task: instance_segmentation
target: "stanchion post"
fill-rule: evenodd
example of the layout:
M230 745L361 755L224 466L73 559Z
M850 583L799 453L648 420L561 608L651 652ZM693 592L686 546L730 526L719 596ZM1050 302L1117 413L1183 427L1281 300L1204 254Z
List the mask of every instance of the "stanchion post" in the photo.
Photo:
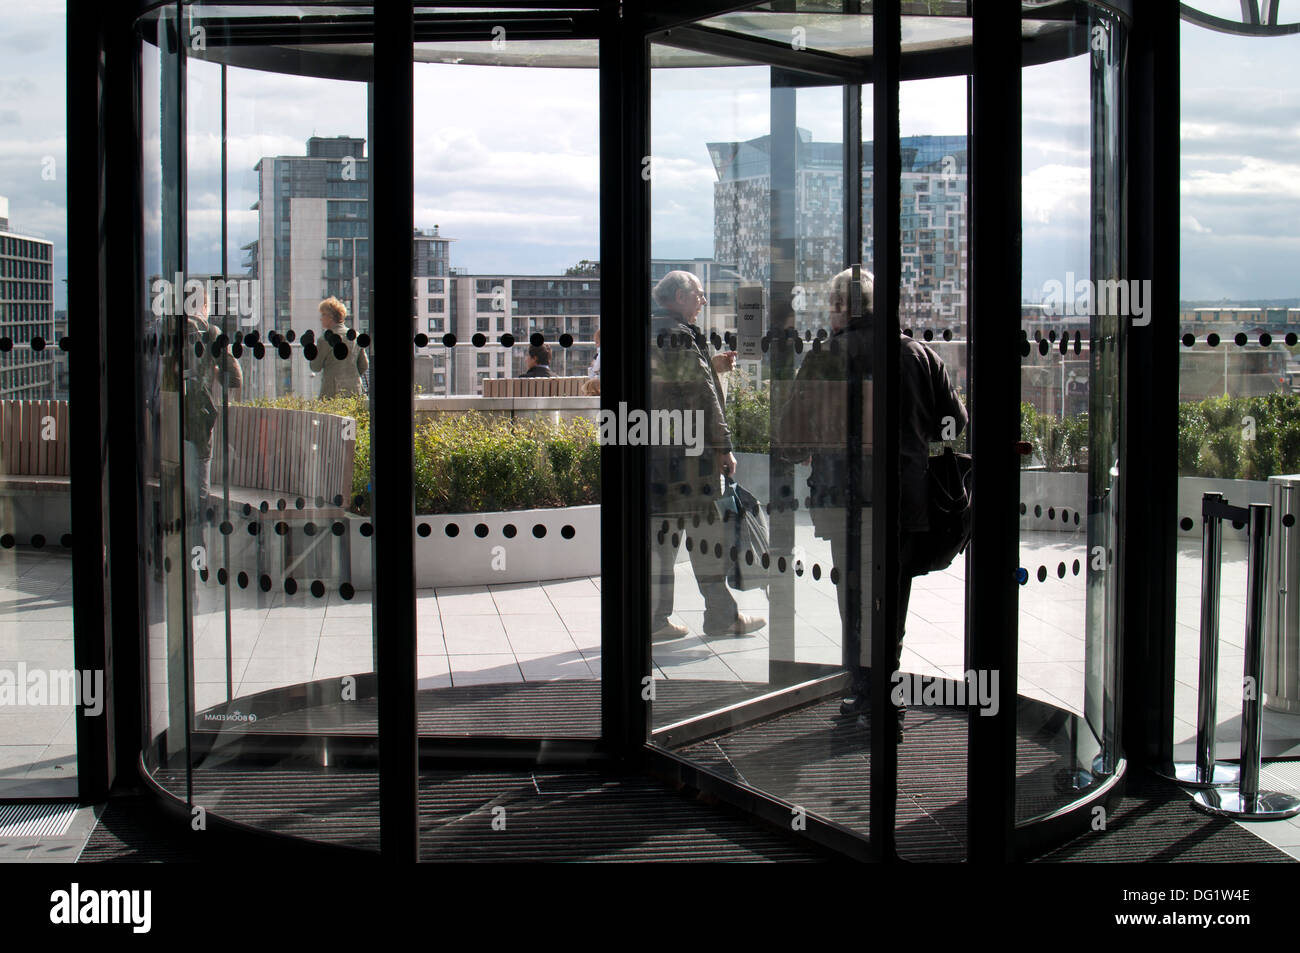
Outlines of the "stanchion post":
M1243 820L1278 820L1300 814L1300 798L1284 793L1259 790L1262 734L1261 707L1265 594L1271 526L1271 505L1255 503L1249 506L1248 570L1241 731L1241 757L1238 790L1205 789L1194 793L1194 806L1208 813Z
M1222 540L1222 524L1218 516L1212 514L1203 506L1202 582L1200 632L1200 654L1196 755L1196 780L1203 784L1213 784L1215 767L1215 738L1217 714ZM1222 503L1222 494L1206 492L1204 502Z
M1238 766L1215 760L1215 738L1217 715L1222 539L1222 525L1219 510L1225 502L1221 493L1208 492L1203 495L1202 511L1203 524L1200 635L1200 659L1197 710L1196 759L1194 763L1179 762L1169 765L1160 773L1184 787L1201 788L1235 784L1238 780Z
M1241 725L1241 769L1240 790L1244 802L1253 803L1258 796L1262 733L1261 707L1264 645L1263 634L1265 591L1269 555L1271 506L1267 504L1252 504L1250 508L1250 526L1247 611L1244 654L1243 695L1243 709Z

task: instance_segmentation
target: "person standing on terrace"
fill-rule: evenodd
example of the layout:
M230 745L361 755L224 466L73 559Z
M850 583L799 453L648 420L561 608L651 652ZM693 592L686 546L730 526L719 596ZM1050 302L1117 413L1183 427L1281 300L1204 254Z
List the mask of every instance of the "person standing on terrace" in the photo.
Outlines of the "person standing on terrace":
M323 330L316 355L310 362L311 371L322 374L320 397L327 398L345 394L364 394L363 379L368 369L368 360L365 350L358 346L354 335L349 339L349 330L346 325L347 306L336 297L329 297L319 304L321 326Z

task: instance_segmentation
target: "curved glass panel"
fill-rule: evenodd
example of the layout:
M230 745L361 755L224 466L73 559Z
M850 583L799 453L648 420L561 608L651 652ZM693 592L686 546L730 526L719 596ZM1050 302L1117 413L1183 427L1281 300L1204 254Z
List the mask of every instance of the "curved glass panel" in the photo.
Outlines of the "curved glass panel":
M366 83L273 73L231 65L230 39L253 7L230 14L195 4L161 8L139 23L143 37L146 201L145 311L136 330L144 356L143 460L150 630L150 694L146 765L157 782L198 809L281 832L376 847L378 842L374 651L370 593L358 586L352 539L368 536L365 513L369 460L366 338L369 327L368 101ZM324 818L343 810L350 823L323 824L295 811L280 812L265 795L273 790ZM352 734L356 742L329 744L326 737ZM350 768L348 755L369 758L368 766Z
M1023 307L1020 319L1022 437L1033 447L1021 464L1019 689L1016 816L1021 822L1061 809L1110 775L1116 763L1114 701L1118 580L1115 563L1118 523L1119 360L1125 328L1149 303L1149 289L1131 286L1125 275L1120 73L1124 38L1120 22L1079 4L1070 23L1080 55L1026 68L1023 73Z

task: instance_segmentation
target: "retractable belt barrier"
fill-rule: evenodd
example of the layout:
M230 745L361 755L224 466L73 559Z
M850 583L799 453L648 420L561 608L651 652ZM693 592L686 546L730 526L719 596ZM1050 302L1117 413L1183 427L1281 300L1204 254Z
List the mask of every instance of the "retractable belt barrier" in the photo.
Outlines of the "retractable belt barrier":
M1195 790L1193 804L1204 812L1244 820L1274 820L1300 815L1300 798L1284 793L1258 790L1261 764L1265 589L1268 570L1272 507L1268 504L1251 504L1247 507L1232 506L1218 493L1204 493L1202 506L1203 526L1200 661L1196 750L1195 763L1176 763L1165 773L1173 780ZM1240 753L1239 765L1215 761L1215 738L1218 679L1222 537L1222 520L1247 525L1249 546Z

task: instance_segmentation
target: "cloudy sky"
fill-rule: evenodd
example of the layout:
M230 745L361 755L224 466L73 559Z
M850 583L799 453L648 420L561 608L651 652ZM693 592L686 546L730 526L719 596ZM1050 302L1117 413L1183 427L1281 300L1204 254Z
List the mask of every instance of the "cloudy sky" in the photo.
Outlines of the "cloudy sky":
M416 223L454 238L452 261L472 271L555 272L598 253L597 77L593 70L519 69L423 64L416 67ZM1182 193L1182 298L1297 298L1300 287L1300 38L1240 39L1183 26ZM12 224L54 240L60 306L66 269L66 158L68 148L93 148L91 136L64 129L64 5L50 0L27 0L0 10L0 195L8 196ZM769 131L767 70L750 68L655 71L653 95L653 255L694 257L712 255L712 168L704 143L761 136ZM1088 198L1087 65L1083 57L1026 70L1024 90L1024 295L1034 297L1044 281L1086 271ZM308 136L365 135L365 92L360 85L231 69L229 73L229 248L233 271L256 228L254 163L263 155L301 155ZM192 63L189 144L190 256L196 271L219 268L219 118L215 67ZM902 135L961 134L965 129L964 80L938 80L907 84L902 91ZM840 136L839 92L812 88L798 92L797 122L821 141ZM107 130L109 148L129 147L130 135ZM1236 0L1207 0L1201 5L1237 8ZM146 112L157 94L146 90Z

